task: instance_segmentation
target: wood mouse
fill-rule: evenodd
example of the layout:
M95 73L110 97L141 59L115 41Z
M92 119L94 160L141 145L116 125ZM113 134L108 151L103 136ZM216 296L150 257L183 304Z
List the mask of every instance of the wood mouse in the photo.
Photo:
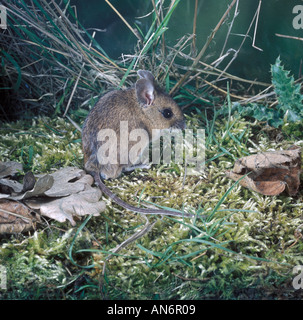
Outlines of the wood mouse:
M123 90L117 90L111 91L102 96L91 111L83 124L82 133L82 142L84 157L84 166L86 171L94 177L95 182L101 190L106 195L119 205L126 209L143 214L153 214L191 217L192 215L180 211L144 208L138 208L127 203L122 200L107 187L102 180L118 178L123 171L129 171L140 165L140 162L134 164L127 155L126 160L121 161L122 157L121 151L123 147L120 143L120 139L125 137L120 137L121 121L127 124L128 132L124 133L127 136L133 129L141 129L145 130L147 138L142 149L148 148L149 144L153 137L153 129L185 129L185 120L182 111L172 98L161 89L157 85L151 72L144 70L137 71L139 78L135 84L130 88ZM103 130L108 130L116 136L115 144L117 157L111 163L105 163L100 152L106 140L100 139L100 132L108 132ZM128 141L129 150L136 142L132 141ZM143 150L140 151L136 156L138 162Z

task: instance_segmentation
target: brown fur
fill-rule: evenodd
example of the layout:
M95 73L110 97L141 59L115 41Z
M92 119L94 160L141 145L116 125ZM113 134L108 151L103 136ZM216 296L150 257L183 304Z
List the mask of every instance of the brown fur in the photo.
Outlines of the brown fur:
M144 129L148 133L149 141L152 139L152 129L185 128L185 123L183 114L179 107L170 97L155 86L153 77L150 72L139 70L138 74L140 77L135 86L127 90L113 91L106 94L99 100L88 116L84 123L82 133L82 140L84 156L84 164L86 171L94 177L96 184L100 187L101 191L109 197L119 205L129 210L143 214L168 215L183 217L191 217L191 214L179 211L172 210L141 208L135 207L123 201L107 188L101 179L116 178L120 175L122 171L132 165L131 163L125 164L120 164L119 160L120 150L120 121L128 121L128 128L129 132L134 129ZM101 165L97 158L97 154L102 142L97 140L97 136L101 129L113 129L117 136L118 164L111 164ZM164 114L168 109L171 110L171 118L164 117ZM128 141L129 150L135 142Z
M128 121L128 126L129 132L134 129L145 129L148 133L150 141L153 129L181 128L185 127L184 115L174 100L154 85L154 99L151 106L145 106L140 103L138 97L141 91L145 89L144 82L140 84L139 89L135 86L129 89L112 91L106 94L100 99L92 110L84 123L82 133L82 140L84 156L84 161L85 169L89 172L100 172L103 178L115 178L119 176L124 168L130 165L120 165L119 161L120 147L119 143L120 139L120 121ZM113 129L116 133L118 138L117 143L118 164L100 165L97 156L98 150L102 144L97 139L98 132L102 129ZM160 111L169 108L173 111L173 115L171 119L165 119ZM129 142L129 149L137 142ZM146 80L141 78L137 83L141 80Z

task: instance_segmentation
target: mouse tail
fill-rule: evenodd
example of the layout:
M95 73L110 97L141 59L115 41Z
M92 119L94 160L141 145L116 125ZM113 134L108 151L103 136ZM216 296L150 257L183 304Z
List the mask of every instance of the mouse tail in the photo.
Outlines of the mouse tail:
M99 174L96 172L92 173L91 174L93 175L95 182L103 193L112 199L115 203L128 210L139 213L147 215L165 215L169 216L186 217L194 217L194 215L185 212L173 210L158 209L146 208L141 208L133 206L125 202L121 199L108 188L101 179Z

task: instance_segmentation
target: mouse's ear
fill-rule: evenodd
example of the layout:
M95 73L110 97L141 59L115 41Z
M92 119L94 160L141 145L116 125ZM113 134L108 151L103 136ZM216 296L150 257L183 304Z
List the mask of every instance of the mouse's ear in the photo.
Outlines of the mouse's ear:
M154 77L150 71L140 69L140 70L137 71L137 75L138 74L140 78L144 78L151 81L153 84L155 79L154 78Z
M140 104L142 104L145 106L149 106L153 103L154 99L154 90L155 90L153 81L144 77L138 80L135 85L137 98Z

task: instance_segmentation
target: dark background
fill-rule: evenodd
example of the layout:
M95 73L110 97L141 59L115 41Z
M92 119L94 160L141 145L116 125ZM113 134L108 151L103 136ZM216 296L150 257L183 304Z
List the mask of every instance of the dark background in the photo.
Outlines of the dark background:
M255 45L264 50L262 52L252 47L252 41L255 25L253 25L243 47L229 70L232 74L248 79L270 82L270 66L279 55L286 69L290 69L296 79L300 74L300 67L303 50L303 42L296 40L277 37L276 33L303 38L303 29L296 30L293 26L293 20L296 15L292 13L294 5L303 5L303 1L295 0L262 0ZM87 28L101 28L105 32L97 32L96 38L108 55L113 58L119 58L123 54L133 53L133 49L136 44L137 39L105 1L95 0L71 0L71 5L76 5L78 17L82 24ZM199 0L197 22L197 49L200 50L231 2L231 0ZM183 35L192 33L195 2L194 0L181 0L169 23L166 33L167 44L173 46ZM111 0L111 2L133 28L137 24L146 33L151 22L151 16L141 18L150 12L152 8L151 0ZM233 29L225 50L232 48L237 50L250 24L258 6L260 0L239 0L239 14L234 23ZM220 29L211 45L202 59L206 62L213 62L221 52L226 36L228 25L231 21L234 12L233 8L227 21Z

